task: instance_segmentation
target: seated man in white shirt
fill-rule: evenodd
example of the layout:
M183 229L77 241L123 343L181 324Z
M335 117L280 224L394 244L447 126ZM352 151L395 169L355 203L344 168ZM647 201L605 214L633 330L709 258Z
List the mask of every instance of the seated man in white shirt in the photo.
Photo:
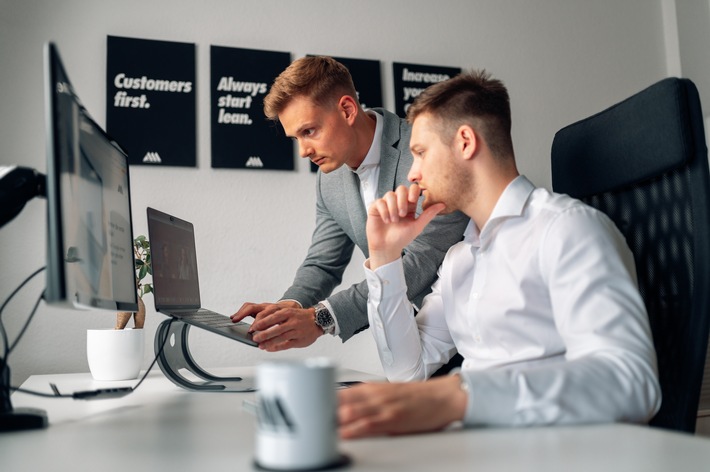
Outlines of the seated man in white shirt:
M518 426L606 422L647 422L661 406L655 354L645 307L637 289L634 260L620 232L606 215L570 197L538 188L518 172L512 147L509 96L503 83L482 72L471 72L429 87L408 110L408 119L413 125L410 147L415 158L408 178L413 184L388 193L369 208L367 226L369 258L364 265L369 288L368 317L384 370L391 383L367 384L339 392L340 435L345 438L438 430L460 420L465 425L495 425ZM439 269L439 276L416 318L407 299L401 257L402 248L412 241L435 215L459 210L471 218L462 242L451 247ZM455 375L425 381L458 350L464 358L461 372ZM425 211L417 218L415 212L417 199L423 191Z

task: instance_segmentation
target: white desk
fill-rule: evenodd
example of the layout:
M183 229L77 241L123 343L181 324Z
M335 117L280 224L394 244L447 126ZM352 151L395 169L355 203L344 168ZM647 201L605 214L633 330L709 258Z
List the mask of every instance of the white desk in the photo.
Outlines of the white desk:
M49 399L17 393L11 397L14 407L34 407L46 410L50 424L47 429L21 432L0 433L0 470L5 471L197 471L252 471L255 418L242 409L242 400L255 397L250 393L189 392L174 385L158 371L152 373L135 392L121 399L86 401L66 399ZM354 460L348 471L433 471L440 472L470 470L480 472L530 471L553 472L619 471L670 472L710 470L710 440L646 427L616 424L611 425L514 429L472 429L390 438L342 441L339 448ZM136 384L132 382L95 382L88 374L34 375L23 384L24 388L49 392L49 382L55 382L62 393ZM248 375L245 370L219 373Z

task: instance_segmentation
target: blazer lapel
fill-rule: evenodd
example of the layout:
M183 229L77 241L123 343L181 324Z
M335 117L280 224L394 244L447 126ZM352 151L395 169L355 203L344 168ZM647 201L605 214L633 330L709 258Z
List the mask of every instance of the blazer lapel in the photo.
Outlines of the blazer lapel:
M378 198L395 188L397 181L397 175L401 154L397 146L400 140L400 118L384 109L376 109L377 112L384 116L383 131L381 143L380 175L379 173L377 196ZM343 190L352 229L355 238L355 242L361 249L367 258L369 258L366 233L367 210L364 206L360 192L360 182L358 176L348 169L343 169L342 175Z
M365 227L367 216L366 210L364 206L360 192L360 183L357 174L346 168L343 174L343 188L347 209L355 239L355 243L365 252L367 252L366 232Z
M396 186L397 173L401 154L400 150L397 146L400 140L400 120L397 116L386 111L383 111L384 118L382 142L381 147L380 174L379 173L377 196L378 198L382 197L386 192L394 190Z

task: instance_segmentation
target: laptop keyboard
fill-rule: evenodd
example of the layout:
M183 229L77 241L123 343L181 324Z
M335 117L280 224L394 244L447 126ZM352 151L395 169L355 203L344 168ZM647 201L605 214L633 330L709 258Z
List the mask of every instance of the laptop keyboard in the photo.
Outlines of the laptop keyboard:
M197 311L189 313L180 313L177 319L188 320L193 320L202 324L218 328L225 328L242 327L249 324L244 322L233 323L230 317L205 309L201 309Z

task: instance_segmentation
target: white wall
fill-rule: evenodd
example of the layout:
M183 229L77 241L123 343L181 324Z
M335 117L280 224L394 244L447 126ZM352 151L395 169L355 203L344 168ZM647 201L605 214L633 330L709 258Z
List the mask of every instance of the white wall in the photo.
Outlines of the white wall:
M678 29L679 52L682 74L692 78L698 88L702 103L708 104L704 110L705 117L710 116L710 67L710 56L707 52L707 47L710 43L710 0L675 0Z
M540 185L550 186L549 154L553 135L558 128L602 109L666 76L666 61L661 0L558 0L514 1L488 0L330 1L156 0L149 2L134 0L0 0L0 165L17 164L45 170L42 45L49 39L57 42L70 78L88 109L101 124L105 122L106 35L192 42L198 45L198 169L134 167L131 171L135 234L146 234L145 207L150 205L192 220L196 225L203 298L211 308L231 313L244 301L269 301L277 299L288 285L309 244L314 217L314 177L300 159L296 172L217 170L210 169L209 88L209 45L218 45L292 52L293 58L312 53L382 60L385 105L393 110L391 63L397 61L450 66L485 68L506 82L512 98L514 139L520 170ZM88 371L85 355L85 329L113 326L112 313L63 311L42 304L26 335L10 359L14 385L35 373ZM323 338L309 348L272 355L205 333L193 333L192 352L205 367L250 365L271 357L326 355L335 358L341 365L376 373L382 372L368 331L345 343ZM45 201L31 201L20 216L0 230L0 299L4 297L30 273L45 263ZM43 286L39 279L29 285L6 310L4 319L13 339ZM155 313L148 295L148 343L163 316ZM359 254L347 274L349 284L361 279Z

